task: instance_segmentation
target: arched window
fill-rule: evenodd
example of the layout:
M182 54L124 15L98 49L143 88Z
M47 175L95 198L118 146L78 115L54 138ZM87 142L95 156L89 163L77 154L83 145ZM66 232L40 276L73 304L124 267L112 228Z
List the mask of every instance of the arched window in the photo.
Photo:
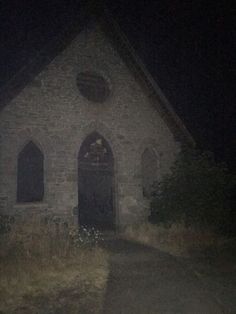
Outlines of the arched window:
M148 149L145 149L142 155L142 182L143 192L143 196L147 198L150 198L152 192L152 188L153 184L157 179L157 174L158 170L157 159L155 152L151 149L147 148Z
M44 193L44 171L43 166L44 162L44 158L43 154L39 148L31 141L22 149L18 156L17 171L17 202L29 202L42 201Z

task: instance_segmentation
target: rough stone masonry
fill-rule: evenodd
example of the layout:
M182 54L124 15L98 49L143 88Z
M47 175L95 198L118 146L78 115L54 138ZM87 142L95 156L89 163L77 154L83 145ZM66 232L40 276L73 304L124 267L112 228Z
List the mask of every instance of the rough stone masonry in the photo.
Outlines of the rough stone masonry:
M77 215L79 215L78 155L85 140L94 132L106 141L106 146L111 150L114 162L112 172L112 205L114 225L119 226L147 219L148 213L147 208L148 198L143 191L149 188L153 180L160 180L163 174L167 172L172 164L179 149L179 145L173 133L152 104L149 95L123 60L100 26L94 23L80 32L74 40L58 55L14 98L0 111L0 208L2 213L27 215L46 211L58 215L64 216L77 222ZM39 201L20 202L17 200L19 156L29 142L34 143L43 155L43 177L44 191L43 198ZM89 154L94 157L96 153L92 148L99 150L100 140L95 143L90 143ZM104 155L108 149L104 148Z

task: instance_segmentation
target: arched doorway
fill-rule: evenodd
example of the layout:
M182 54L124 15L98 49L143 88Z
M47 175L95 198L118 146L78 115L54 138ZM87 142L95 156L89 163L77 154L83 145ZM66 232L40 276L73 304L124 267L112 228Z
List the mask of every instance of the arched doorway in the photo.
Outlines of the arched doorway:
M100 229L112 229L115 225L115 220L113 196L114 194L113 188L114 172L114 160L111 148L106 140L97 132L93 132L83 142L79 152L78 161L78 175L79 219L79 224Z

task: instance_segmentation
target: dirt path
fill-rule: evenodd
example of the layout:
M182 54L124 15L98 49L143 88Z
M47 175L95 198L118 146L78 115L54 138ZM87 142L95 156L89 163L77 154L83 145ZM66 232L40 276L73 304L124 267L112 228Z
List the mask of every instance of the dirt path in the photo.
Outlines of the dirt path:
M104 245L111 253L110 264L110 273L104 303L103 314L157 314L207 314L230 313L223 310L221 306L203 286L202 284L190 270L174 258L169 255L148 247L123 240L107 240Z

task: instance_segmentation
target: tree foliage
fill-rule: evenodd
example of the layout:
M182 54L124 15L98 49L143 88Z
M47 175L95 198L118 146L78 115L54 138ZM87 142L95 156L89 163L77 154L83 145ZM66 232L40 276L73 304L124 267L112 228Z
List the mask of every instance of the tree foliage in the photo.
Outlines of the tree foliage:
M150 221L155 223L159 222L170 223L183 221L186 225L192 225L200 227L212 227L218 230L224 230L228 228L232 228L232 220L235 215L231 207L231 200L233 188L235 185L235 178L229 172L225 164L220 164L215 161L213 155L208 152L201 152L195 149L183 148L176 160L172 168L170 173L165 176L162 181L154 184L154 190L151 203L151 210Z

